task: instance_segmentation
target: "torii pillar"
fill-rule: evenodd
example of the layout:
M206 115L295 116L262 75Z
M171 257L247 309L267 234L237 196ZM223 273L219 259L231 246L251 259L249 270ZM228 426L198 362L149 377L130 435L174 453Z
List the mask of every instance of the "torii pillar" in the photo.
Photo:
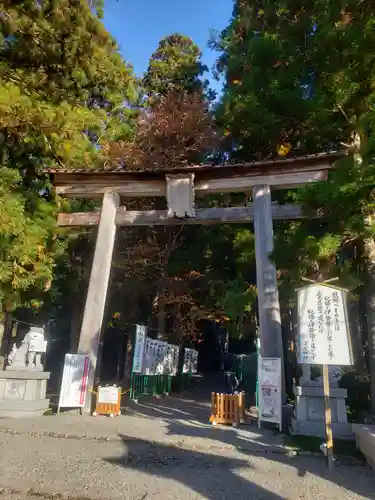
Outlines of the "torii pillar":
M116 233L116 226L115 222L116 212L120 200L118 194L109 190L103 196L101 211L93 261L80 334L78 350L78 354L83 354L89 357L89 370L88 375L86 401L83 410L86 414L91 412L92 396L91 390L94 386L102 328L109 280Z
M283 349L280 308L276 269L274 263L270 260L269 256L273 250L273 230L271 194L269 185L255 185L253 190L254 230L255 236L256 268L260 333L260 352L263 357L275 357L283 359Z

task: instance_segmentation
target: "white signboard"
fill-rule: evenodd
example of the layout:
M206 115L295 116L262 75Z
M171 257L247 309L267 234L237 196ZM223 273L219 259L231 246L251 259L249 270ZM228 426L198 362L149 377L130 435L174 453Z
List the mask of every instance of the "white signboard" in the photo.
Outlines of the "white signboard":
M183 368L182 372L185 373L196 373L198 369L198 351L194 349L189 348L185 348L184 355Z
M146 338L143 373L147 375L160 375L158 374L176 375L178 369L179 347L157 339Z
M60 394L58 407L61 408L63 407L68 408L83 407L86 399L88 375L89 369L89 358L84 355L76 354L66 354L65 358L63 374Z
M314 284L297 290L298 298L299 346L298 353L298 362L302 364L321 365L352 365L351 351L349 343L350 336L346 308L346 292L338 288L321 284Z
M165 366L165 373L169 374L174 376L177 375L178 368L179 354L180 351L179 346L168 344L167 349L166 361Z
M133 373L142 373L144 354L145 345L146 339L146 327L141 325L136 325L135 344L134 348L133 367L132 369Z
M259 356L258 363L258 426L262 420L280 425L279 426L281 432L282 420L281 382L281 358L269 358Z
M112 404L116 404L118 403L119 393L119 388L115 386L111 386L109 387L99 387L98 390L98 402L101 403Z

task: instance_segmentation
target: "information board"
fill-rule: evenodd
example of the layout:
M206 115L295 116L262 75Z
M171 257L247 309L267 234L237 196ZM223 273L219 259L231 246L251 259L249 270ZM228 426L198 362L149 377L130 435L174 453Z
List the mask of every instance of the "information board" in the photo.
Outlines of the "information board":
M298 306L298 335L299 339L298 346L298 362L302 364L321 365L335 365L339 366L352 364L349 328L347 316L347 292L339 288L322 284L313 284L297 290Z
M280 431L282 430L282 409L281 364L281 358L272 358L259 356L258 361L258 424L260 427L260 422L263 421L274 423L279 425Z
M107 387L98 387L98 394L97 399L98 403L109 404L117 404L119 399L119 388L115 386L111 386Z
M89 364L89 359L87 356L79 354L71 354L67 353L65 357L61 388L60 392L58 408L75 408L84 407L86 399Z

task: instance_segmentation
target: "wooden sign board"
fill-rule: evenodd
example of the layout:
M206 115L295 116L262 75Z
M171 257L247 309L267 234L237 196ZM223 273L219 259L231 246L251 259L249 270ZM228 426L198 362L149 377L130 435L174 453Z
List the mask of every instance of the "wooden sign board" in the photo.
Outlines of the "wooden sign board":
M298 362L302 364L317 365L334 365L339 366L352 365L352 357L349 328L347 314L347 292L339 288L322 284L313 284L297 290L298 308L298 346Z
M298 347L298 360L299 364L316 365L322 365L323 371L323 385L325 416L326 450L328 467L333 468L333 448L332 421L330 404L329 365L344 366L352 365L353 361L350 338L349 324L347 312L347 291L323 282L312 284L297 290L298 314Z

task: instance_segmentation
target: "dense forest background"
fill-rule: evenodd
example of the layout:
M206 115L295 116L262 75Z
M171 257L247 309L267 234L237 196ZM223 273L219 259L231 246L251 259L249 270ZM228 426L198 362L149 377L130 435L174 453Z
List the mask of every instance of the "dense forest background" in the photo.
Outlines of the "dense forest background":
M57 212L99 209L94 201L60 199L54 192L46 168L109 168L115 165L134 170L143 165L182 167L189 163L262 160L345 149L349 155L338 161L327 182L274 194L274 201L300 203L307 213L318 211L321 217L275 223L275 260L278 272L285 349L293 359L295 290L302 278L335 277L352 292L351 318L356 367L346 375L345 383L361 388L353 395L363 411L375 411L375 384L369 389L371 374L375 381L375 322L374 153L375 102L374 81L375 14L369 0L353 2L311 0L307 2L234 0L232 19L226 29L209 42L217 52L216 74L224 79L223 93L216 97L209 87L199 48L183 34L170 34L156 47L143 78L136 78L130 64L119 55L117 44L99 20L103 6L76 0L1 1L0 23L0 309L4 321L11 314L21 322L54 325L50 330L56 353L76 350L96 234L96 229L69 230L56 227ZM253 350L257 327L257 296L252 225L219 225L215 226L124 228L118 230L106 315L105 327L119 333L142 321L153 335L178 343L192 344L202 340L209 324L215 323L230 334L231 342L242 341L244 350ZM235 206L251 203L251 193L214 196L199 201L200 206ZM128 209L162 208L159 200L127 200ZM2 357L8 347L3 341Z

